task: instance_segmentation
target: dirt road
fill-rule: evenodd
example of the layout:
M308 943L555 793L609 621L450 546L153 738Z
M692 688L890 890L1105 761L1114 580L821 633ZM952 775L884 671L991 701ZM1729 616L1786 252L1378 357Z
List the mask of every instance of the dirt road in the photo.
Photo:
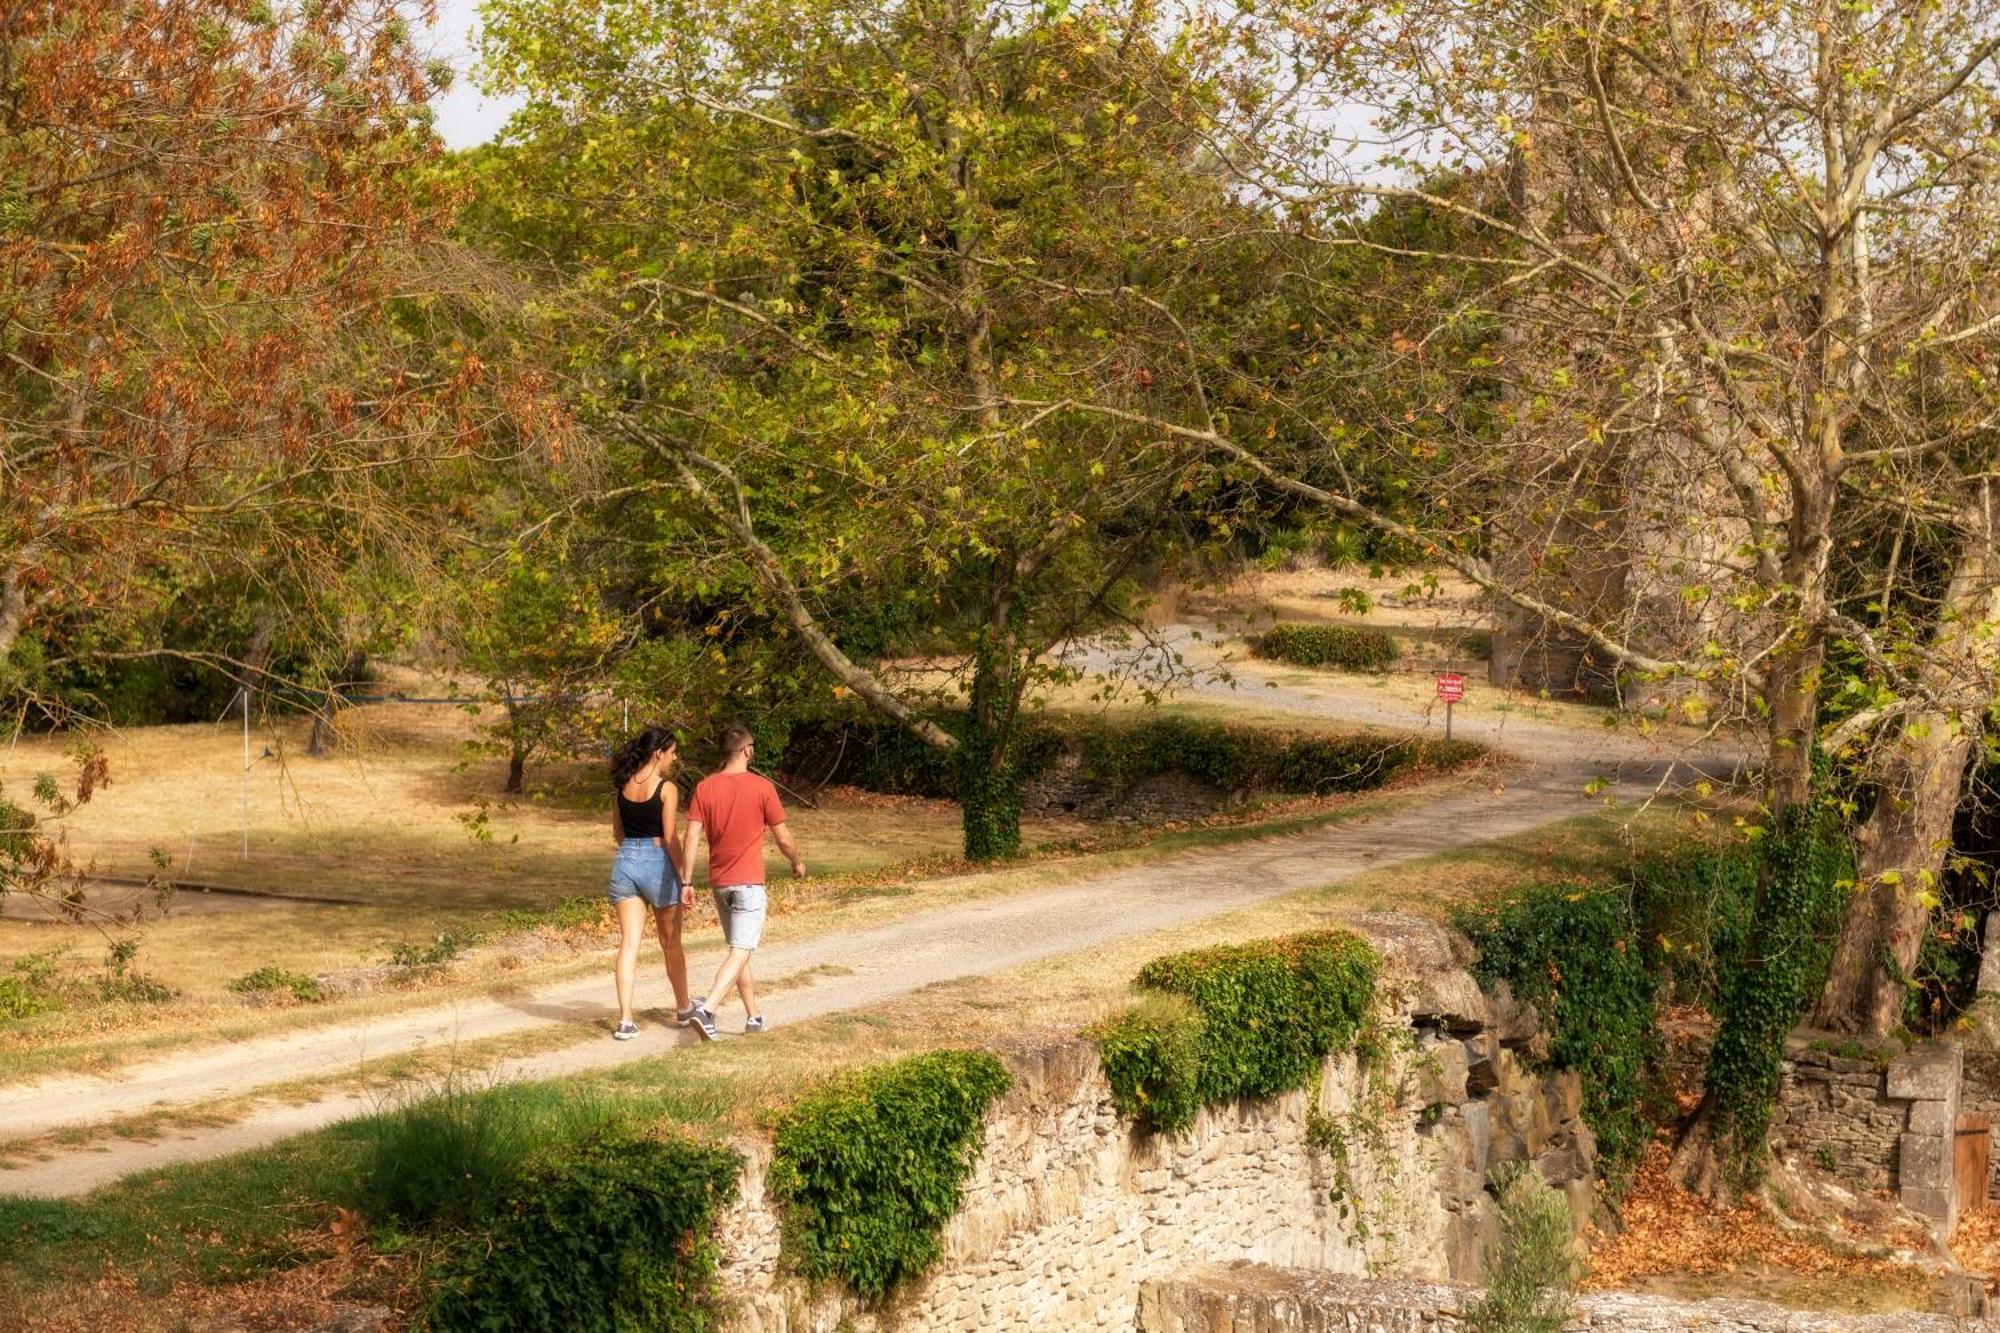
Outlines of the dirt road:
M867 930L774 946L760 954L760 973L774 986L765 1010L775 1025L875 1004L943 980L990 973L1176 925L1449 849L1505 837L1586 812L1594 803L1585 788L1596 778L1613 783L1627 795L1645 792L1677 757L1627 736L1504 724L1508 747L1536 758L1497 790L1485 778L1462 779L1422 806L1295 835L1186 854L1138 867L1091 875L1053 889L941 908ZM365 1060L603 1019L609 998L606 979L594 976L503 999L491 997L188 1052L106 1077L64 1076L0 1089L0 1141L28 1139L172 1108L252 1095L285 1084L337 1077ZM371 1109L365 1094L341 1090L302 1102L260 1101L230 1124L168 1130L155 1139L103 1138L0 1169L0 1192L55 1196L81 1193L135 1171L242 1150ZM508 1081L577 1073L663 1052L694 1037L654 1021L633 1041L592 1040L497 1065L490 1077ZM1351 720L1376 720L1353 702L1260 690L1252 696L1266 703ZM705 977L718 960L696 954L690 975ZM1488 740L1475 721L1462 734Z

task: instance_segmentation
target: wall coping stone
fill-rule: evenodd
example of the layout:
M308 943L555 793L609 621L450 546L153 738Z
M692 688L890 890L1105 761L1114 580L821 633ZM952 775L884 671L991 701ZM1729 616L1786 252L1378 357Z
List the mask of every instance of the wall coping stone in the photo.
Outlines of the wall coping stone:
M1140 1290L1136 1333L1227 1333L1239 1329L1268 1333L1330 1333L1334 1330L1432 1330L1453 1333L1463 1327L1463 1312L1479 1295L1476 1288L1424 1280L1371 1278L1283 1269L1252 1263L1236 1263L1195 1270L1183 1276L1147 1282ZM1799 1311L1753 1301L1728 1299L1685 1301L1632 1292L1592 1292L1581 1295L1572 1308L1571 1329L1642 1330L1646 1333L1702 1329L1717 1333L2000 1333L2000 1320L1913 1312L1867 1315Z

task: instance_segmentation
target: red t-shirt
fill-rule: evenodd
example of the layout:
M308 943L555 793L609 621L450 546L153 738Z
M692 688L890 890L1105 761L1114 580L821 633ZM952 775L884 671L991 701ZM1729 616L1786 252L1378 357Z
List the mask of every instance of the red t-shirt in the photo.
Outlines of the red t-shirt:
M765 830L785 821L786 815L773 784L755 772L715 773L697 784L687 812L687 821L701 825L709 846L710 884L717 887L764 883L763 841Z

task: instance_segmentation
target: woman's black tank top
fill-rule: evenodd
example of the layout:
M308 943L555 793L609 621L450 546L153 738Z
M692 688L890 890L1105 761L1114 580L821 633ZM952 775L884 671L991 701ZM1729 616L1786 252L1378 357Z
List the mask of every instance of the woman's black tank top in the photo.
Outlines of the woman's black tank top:
M664 836L664 819L662 794L666 781L662 779L649 799L636 802L625 798L621 789L615 792L624 837L629 839L640 838L660 838Z

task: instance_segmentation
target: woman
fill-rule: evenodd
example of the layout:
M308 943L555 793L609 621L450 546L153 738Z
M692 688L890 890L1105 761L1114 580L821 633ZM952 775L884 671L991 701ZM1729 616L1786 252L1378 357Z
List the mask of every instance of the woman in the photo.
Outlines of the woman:
M614 977L620 1017L613 1038L623 1041L638 1035L633 1006L638 951L646 929L647 910L651 910L676 1003L677 1021L684 1025L693 1011L689 1003L681 929L684 875L678 861L680 850L674 835L679 790L670 778L677 765L677 740L669 730L650 725L615 752L610 766L614 792L612 827L618 849L610 875L609 896L621 933Z

